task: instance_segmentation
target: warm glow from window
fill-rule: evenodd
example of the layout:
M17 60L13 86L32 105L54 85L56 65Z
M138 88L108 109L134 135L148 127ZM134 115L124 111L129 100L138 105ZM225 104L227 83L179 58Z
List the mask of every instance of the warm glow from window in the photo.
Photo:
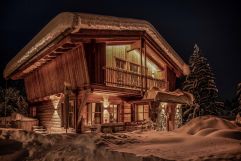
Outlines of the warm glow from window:
M131 45L107 45L106 48L106 64L108 67L112 67L129 71L133 71L133 69L135 73L141 73L141 63L142 65L143 71L144 74L145 70L145 62L146 64L147 75L153 78L162 79L164 79L164 73L160 67L159 67L148 58L145 60L144 53L142 59L142 63L141 62L141 56L140 51L136 49L132 50L131 49ZM132 68L134 63L137 67Z

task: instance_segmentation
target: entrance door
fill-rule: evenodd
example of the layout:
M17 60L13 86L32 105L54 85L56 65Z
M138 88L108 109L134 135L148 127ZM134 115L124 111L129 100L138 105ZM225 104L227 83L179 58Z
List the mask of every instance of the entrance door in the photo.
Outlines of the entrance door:
M167 106L166 111L167 109L166 113L167 111L167 130L170 131L174 130L175 128L175 118L176 108L175 110L176 105L174 104L170 104L170 102Z

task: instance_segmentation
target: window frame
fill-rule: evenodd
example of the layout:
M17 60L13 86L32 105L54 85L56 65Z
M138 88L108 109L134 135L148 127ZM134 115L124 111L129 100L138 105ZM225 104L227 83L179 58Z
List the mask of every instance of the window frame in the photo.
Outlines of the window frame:
M147 120L151 117L149 116L150 114L150 108L149 104L136 104L135 106L136 112L135 110L136 116L136 121L142 121ZM139 114L141 114L142 112L142 119L139 118ZM141 113L140 111L139 113L139 107L143 108L142 109ZM145 109L147 106L148 110L146 113ZM146 119L145 114L147 114L147 118Z

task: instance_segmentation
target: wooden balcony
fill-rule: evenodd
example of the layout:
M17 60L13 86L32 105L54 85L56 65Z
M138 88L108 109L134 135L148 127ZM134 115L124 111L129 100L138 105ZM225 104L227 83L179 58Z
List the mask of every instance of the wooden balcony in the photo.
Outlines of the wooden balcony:
M123 88L139 90L144 90L149 89L153 87L157 87L161 89L163 89L167 87L167 82L163 80L157 79L150 76L141 75L140 73L136 73L129 71L111 67L106 67L104 68L105 72L105 82L106 86L109 86Z

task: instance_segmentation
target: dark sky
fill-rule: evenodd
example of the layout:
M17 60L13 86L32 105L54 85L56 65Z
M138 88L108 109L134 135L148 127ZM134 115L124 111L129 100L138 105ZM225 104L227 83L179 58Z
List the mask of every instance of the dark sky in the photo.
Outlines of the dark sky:
M104 0L75 0L77 1L67 0L63 1L59 0L0 0L0 19L1 23L0 28L0 70L1 74L6 63L36 35L54 16L61 12L66 11L84 12L117 16L122 17L138 18L146 20L153 24L160 33L186 62L192 53L194 43L198 44L203 52L204 56L208 58L210 64L213 69L216 76L216 81L221 97L226 98L232 98L235 94L237 82L241 82L241 7L237 1L227 0L229 1L207 1L201 0L198 2L195 0L191 1L179 0L175 1L141 0L114 0L110 1ZM0 86L4 86L4 82L1 77Z

